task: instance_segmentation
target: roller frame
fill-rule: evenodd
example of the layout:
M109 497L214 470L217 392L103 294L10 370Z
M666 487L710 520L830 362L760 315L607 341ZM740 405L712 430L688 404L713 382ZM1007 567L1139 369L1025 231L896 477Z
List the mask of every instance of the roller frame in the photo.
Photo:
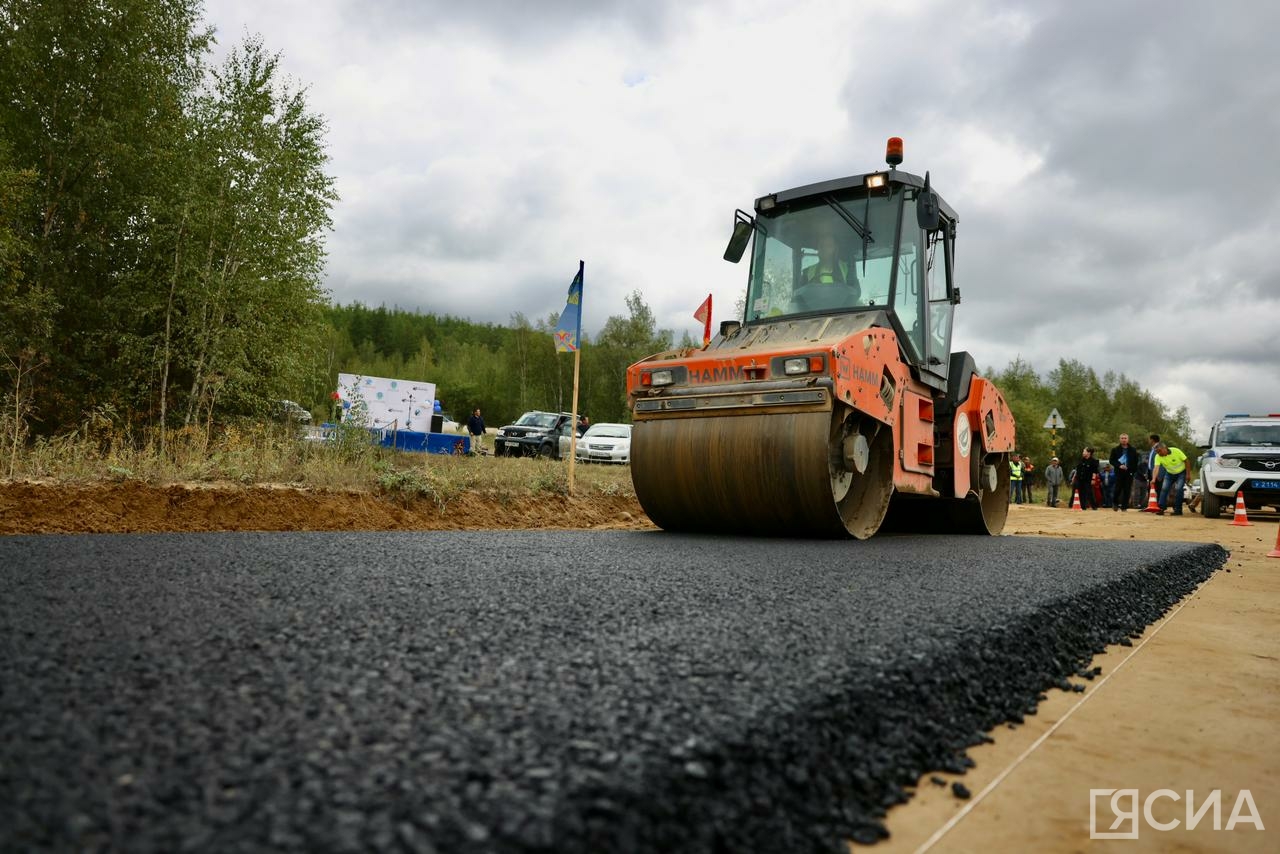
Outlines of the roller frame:
M1007 513L1007 455L1013 446L1013 419L1003 399L989 381L973 375L963 402L952 409L942 394L913 378L910 366L900 361L894 331L869 325L822 352L829 357L830 373L797 380L766 380L633 391L632 475L642 507L658 526L671 530L867 538L878 531L891 499L918 517L906 528L1000 533ZM831 471L837 425L853 419L878 437L890 436L891 474L879 458L876 477L891 481L872 490L873 506L856 513L836 501L840 485ZM761 353L729 358L688 350L681 361L707 377L737 376L761 363ZM814 353L814 346L769 349L768 360ZM631 367L628 388L638 388L637 370L666 361L656 357ZM996 489L979 490L984 465L996 480ZM886 438L879 438L876 454L884 456ZM817 457L827 459L828 472L822 473ZM992 494L1004 489L1003 506Z

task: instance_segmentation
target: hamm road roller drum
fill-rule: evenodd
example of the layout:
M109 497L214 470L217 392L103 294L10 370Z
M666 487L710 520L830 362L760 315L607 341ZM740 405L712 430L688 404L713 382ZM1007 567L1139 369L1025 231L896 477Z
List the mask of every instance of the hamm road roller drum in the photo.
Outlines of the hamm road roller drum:
M667 530L826 537L873 534L887 508L893 482L883 465L870 466L866 474L832 474L833 417L828 405L826 410L786 413L721 415L641 421L633 429L632 474L638 500L654 523ZM847 531L846 524L858 526L854 532Z

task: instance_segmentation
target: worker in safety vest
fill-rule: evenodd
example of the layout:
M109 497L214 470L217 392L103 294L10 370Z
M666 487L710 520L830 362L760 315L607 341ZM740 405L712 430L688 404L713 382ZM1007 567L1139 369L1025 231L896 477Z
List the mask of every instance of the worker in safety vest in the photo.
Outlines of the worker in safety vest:
M1164 442L1158 442L1154 448L1157 467L1161 473L1158 501L1159 513L1163 514L1172 501L1173 507L1173 515L1183 515L1182 505L1184 496L1183 492L1187 477L1187 457L1179 448L1169 446Z
M852 279L848 262L838 259L836 238L828 231L823 231L817 239L818 259L817 263L805 268L802 273L802 284L808 285L813 284L823 285L844 284L852 284Z
M828 223L819 231L814 239L818 256L817 261L802 269L796 285L797 294L804 293L796 307L804 310L823 308L851 307L861 304L861 294L854 267L845 259L841 258L833 224Z
M1019 504L1023 503L1022 488L1023 472L1019 454L1013 452L1010 456L1010 502Z

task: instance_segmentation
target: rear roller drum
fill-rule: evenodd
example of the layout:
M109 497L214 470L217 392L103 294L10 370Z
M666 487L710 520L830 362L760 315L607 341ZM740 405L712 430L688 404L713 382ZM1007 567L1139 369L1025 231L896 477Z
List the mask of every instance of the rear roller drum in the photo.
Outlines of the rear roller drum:
M878 531L888 509L893 492L893 454L891 429L871 419L862 419L845 409L846 416L834 418L829 449L829 466L832 496L843 527L848 534L858 539L867 539Z
M988 454L979 468L979 478L975 478L976 498L981 507L982 526L986 533L996 535L1003 531L1008 516L1010 487L1009 459L1007 454Z
M969 495L963 499L945 499L946 511L943 517L949 530L954 533L999 535L1003 530L1008 516L1010 487L1008 454L979 454L976 448L971 460L971 485Z
M998 535L1003 531L1008 513L1009 489L1008 454L980 454L976 450L970 461L970 491L965 498L939 498L897 493L883 529L899 533Z

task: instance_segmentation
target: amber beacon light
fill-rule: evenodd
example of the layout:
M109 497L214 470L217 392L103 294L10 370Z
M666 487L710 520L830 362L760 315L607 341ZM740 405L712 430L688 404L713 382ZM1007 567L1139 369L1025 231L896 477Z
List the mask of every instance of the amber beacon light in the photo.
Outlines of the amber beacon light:
M891 167L895 167L901 164L903 160L903 140L899 137L892 137L888 139L886 149L886 161Z

